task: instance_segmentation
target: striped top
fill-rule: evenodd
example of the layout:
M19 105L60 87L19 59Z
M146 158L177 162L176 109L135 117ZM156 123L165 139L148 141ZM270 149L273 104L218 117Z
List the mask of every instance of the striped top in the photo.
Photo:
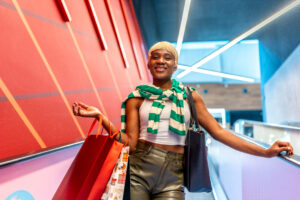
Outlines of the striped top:
M153 143L167 145L180 145L184 146L185 144L185 138L187 137L180 135L176 134L169 130L169 119L171 110L172 102L169 100L165 102L166 104L160 115L160 122L158 128L158 133L156 134L150 134L147 132L148 120L149 113L153 102L153 100L145 99L144 100L139 110L140 124L139 139L142 139ZM184 101L184 113L186 128L188 127L191 115L188 103Z
M153 100L153 102L149 113L148 122L147 132L157 134L158 130L158 126L160 121L160 115L162 111L165 106L165 101L170 99L172 103L171 110L169 120L169 130L179 135L186 135L186 128L184 114L184 100L187 96L183 85L174 79L173 78L171 88L167 90L162 90L161 88L157 87L152 84L144 85L137 86L136 90L129 94L128 98L122 103L121 114L121 131L125 133L126 117L126 103L128 99L136 97L140 97L145 99L149 99ZM195 90L194 87L190 89Z

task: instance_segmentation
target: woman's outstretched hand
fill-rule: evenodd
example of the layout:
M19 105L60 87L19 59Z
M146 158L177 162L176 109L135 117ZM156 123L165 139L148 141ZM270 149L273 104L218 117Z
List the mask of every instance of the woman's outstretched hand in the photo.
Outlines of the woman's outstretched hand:
M98 108L91 106L89 106L81 102L76 102L72 104L73 113L74 115L84 117L91 117L98 118L100 114L102 114Z
M277 156L281 151L286 151L287 153L287 155L293 155L293 148L289 142L276 141L270 148L266 150L266 156L269 157Z

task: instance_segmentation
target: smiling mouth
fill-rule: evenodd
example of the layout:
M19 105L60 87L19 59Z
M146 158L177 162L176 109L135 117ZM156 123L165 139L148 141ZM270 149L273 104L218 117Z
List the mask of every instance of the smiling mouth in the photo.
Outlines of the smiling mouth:
M154 67L155 70L159 72L161 72L167 69L167 67L161 66L158 66Z

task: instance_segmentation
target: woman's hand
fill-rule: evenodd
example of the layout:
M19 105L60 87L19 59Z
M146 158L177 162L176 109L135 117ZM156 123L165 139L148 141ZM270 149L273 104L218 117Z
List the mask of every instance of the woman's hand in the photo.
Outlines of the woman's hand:
M99 115L103 114L95 107L86 105L86 104L79 102L80 103L74 102L72 106L73 112L74 115L84 117L90 117L99 118Z
M287 153L287 155L293 155L293 148L289 142L276 141L270 148L266 150L266 156L269 157L277 156L281 151L286 151Z

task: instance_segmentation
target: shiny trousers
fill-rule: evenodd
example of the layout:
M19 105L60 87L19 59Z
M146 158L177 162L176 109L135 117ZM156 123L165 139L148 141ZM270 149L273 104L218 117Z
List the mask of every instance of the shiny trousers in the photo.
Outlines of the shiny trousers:
M156 200L184 200L184 190L183 183L184 179L183 174L183 154L169 152L146 143L140 142L137 145L136 151L131 154L130 159L130 200L149 200L151 199Z

